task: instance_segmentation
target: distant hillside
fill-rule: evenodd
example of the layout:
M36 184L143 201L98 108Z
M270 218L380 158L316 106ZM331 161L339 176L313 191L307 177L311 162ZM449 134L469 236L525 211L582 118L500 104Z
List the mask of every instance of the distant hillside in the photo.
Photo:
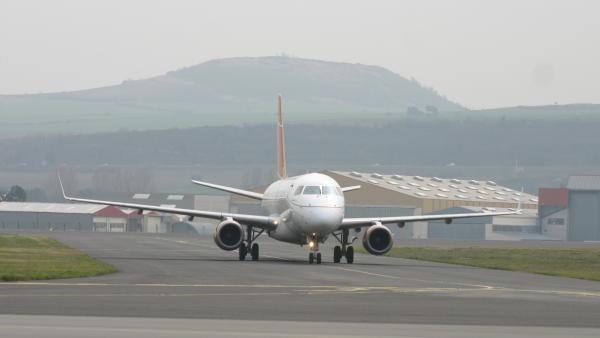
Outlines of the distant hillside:
M258 57L254 58L232 58L209 61L198 65L170 72L164 75L144 80L126 81L119 85L64 93L0 96L0 114L3 118L0 133L9 134L67 132L71 131L84 132L109 131L121 129L161 129L169 127L181 127L271 122L275 106L275 97L279 92L285 96L285 108L289 121L301 122L363 118L375 118L392 114L404 114L409 106L423 110L431 105L441 112L463 110L461 106L439 95L433 90L422 86L414 80L408 80L382 67L285 57Z
M567 120L571 121L576 120L596 120L600 119L600 104L571 104L559 105L528 106L521 106L479 110L468 110L456 111L442 116L443 118L452 120L471 119L487 120L491 119L500 120L504 119L519 120Z

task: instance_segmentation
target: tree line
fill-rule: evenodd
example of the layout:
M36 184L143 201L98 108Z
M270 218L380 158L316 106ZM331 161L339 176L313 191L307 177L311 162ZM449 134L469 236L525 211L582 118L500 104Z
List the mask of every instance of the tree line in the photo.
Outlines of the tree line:
M585 121L557 122L540 120L532 121L426 121L409 119L402 122L385 124L365 124L360 126L306 125L289 125L286 130L288 162L293 163L305 163L313 165L380 164L425 165L444 165L513 166L517 160L520 165L579 167L600 165L600 138L596 136L600 126L600 121ZM275 128L274 125L232 126L146 131L125 131L87 135L37 136L0 141L0 167L30 167L70 165L135 165L139 166L213 164L249 166L264 163L272 163L275 155ZM129 180L148 180L144 173L132 173ZM98 185L102 185L102 175L98 174Z
M25 202L27 199L27 194L26 192L21 186L17 185L13 185L9 190L9 191L4 193L0 191L0 201L17 202Z

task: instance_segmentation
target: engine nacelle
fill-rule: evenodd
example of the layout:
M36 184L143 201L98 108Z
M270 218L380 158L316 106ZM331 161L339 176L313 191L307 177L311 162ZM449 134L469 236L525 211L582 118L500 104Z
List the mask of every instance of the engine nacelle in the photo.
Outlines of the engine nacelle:
M363 241L363 246L368 253L375 255L382 255L390 251L393 246L393 242L392 235L391 231L386 227L380 223L376 223L367 229L364 233L362 243Z
M238 223L231 219L227 219L216 226L213 238L215 242L218 247L224 250L230 251L238 249L242 243L244 238L244 232L242 226Z

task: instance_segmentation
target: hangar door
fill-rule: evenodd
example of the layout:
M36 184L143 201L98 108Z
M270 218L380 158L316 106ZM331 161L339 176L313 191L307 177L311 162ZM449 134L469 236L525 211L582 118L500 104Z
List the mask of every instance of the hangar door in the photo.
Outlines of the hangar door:
M569 199L569 214L568 239L578 241L600 240L600 192L596 191L571 191Z

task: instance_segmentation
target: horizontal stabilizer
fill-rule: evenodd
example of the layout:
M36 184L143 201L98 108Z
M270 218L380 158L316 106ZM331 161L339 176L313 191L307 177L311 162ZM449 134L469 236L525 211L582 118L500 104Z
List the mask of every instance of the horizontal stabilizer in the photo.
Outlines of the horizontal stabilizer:
M341 188L342 192L347 192L360 189L361 187L360 185L356 185L356 186L343 187Z
M263 194L255 192L225 186L194 180L191 181L194 183L203 186L208 187L227 192L243 196L254 199L260 200L264 199Z

